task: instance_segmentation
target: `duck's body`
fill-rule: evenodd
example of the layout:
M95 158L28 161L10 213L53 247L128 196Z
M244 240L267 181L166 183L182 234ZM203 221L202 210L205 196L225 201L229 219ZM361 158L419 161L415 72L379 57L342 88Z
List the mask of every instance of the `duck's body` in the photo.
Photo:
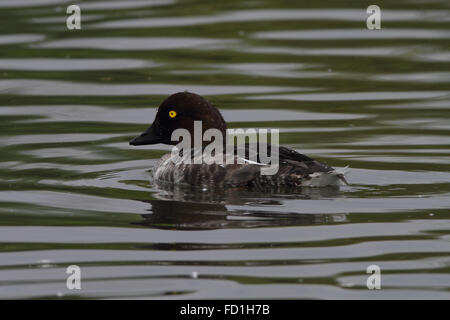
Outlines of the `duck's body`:
M232 156L233 161L223 161L223 164L212 163L203 157L201 161L188 164L180 157L175 157L170 154L164 155L158 162L153 171L154 180L175 184L185 184L200 187L218 187L222 188L233 187L255 187L259 188L272 187L299 187L306 186L310 187L337 186L345 182L344 170L336 170L323 163L310 158L290 148L280 146L271 154L272 146L267 147L271 157L278 156L278 170L275 174L267 175L261 174L261 169L269 165L260 163L258 149L256 161L251 161L248 156L250 147L247 143L246 146L236 147ZM135 145L160 143L173 144L177 143L170 140L173 130L183 128L193 133L193 122L200 120L207 126L203 129L215 128L226 134L226 125L219 111L211 104L200 96L187 92L183 92L172 95L161 104L154 122L150 128L140 136L132 140L130 144ZM245 148L245 153L238 153L237 148ZM245 154L244 158L238 158L240 154ZM222 157L228 157L225 152ZM194 158L197 153L193 150ZM178 117L177 122L173 119Z
M153 174L154 179L160 182L164 182L176 184L185 184L189 185L209 188L213 186L222 188L233 187L254 187L258 188L271 187L297 187L306 186L310 187L337 186L342 182L346 183L343 171L336 170L324 164L309 158L291 149L284 147L279 147L279 164L278 173L271 175L261 175L261 168L264 164L256 164L250 161L243 163L238 163L238 156L234 156L234 163L230 164L185 164L181 157L174 161L172 154L166 154L159 160L154 169Z

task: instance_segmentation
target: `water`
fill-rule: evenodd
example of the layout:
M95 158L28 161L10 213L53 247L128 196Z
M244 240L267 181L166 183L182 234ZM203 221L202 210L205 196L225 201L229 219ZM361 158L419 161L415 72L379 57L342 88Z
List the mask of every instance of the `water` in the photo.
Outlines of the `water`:
M82 30L68 31L65 26L65 10L70 0L1 0L0 9L0 298L368 298L450 298L450 130L449 6L447 1L407 1L382 3L382 31L367 31L365 8L343 2L322 1L311 7L294 2L252 1L199 2L190 0L82 1ZM263 194L240 190L216 191L159 187L149 181L151 167L168 148L160 145L138 148L130 147L127 142L151 123L158 105L169 94L187 89L206 96L220 107L231 128L281 128L281 143L337 167L350 166L349 185L338 190L325 188ZM66 268L74 263L82 268L82 290L66 289ZM379 265L382 273L382 290L366 289L367 266Z

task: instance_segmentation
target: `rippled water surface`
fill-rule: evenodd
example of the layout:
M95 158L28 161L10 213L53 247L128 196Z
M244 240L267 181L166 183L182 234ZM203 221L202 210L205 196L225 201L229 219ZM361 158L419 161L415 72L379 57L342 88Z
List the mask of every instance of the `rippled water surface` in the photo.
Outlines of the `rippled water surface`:
M427 298L450 299L450 41L449 1L381 1L382 30L366 30L366 4L347 1L302 2L266 0L257 1L135 0L79 1L82 12L82 30L68 31L65 22L68 0L0 0L0 298L342 298ZM185 90L201 93L220 107L231 128L281 128L281 143L337 167L350 166L349 185L337 190L324 188L282 192L261 193L238 190L218 191L160 187L150 181L151 167L168 148L162 145L134 148L127 143L153 120L157 107L167 94ZM66 288L66 267L73 264L82 267L82 289L71 291ZM382 273L382 290L367 290L367 266L379 265Z

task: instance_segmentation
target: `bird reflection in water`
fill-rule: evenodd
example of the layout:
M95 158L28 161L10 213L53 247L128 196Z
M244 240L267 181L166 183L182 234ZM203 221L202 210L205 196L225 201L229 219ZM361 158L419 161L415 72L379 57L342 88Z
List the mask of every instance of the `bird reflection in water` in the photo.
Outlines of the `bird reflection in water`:
M155 199L144 201L151 204L151 213L143 215L144 219L136 224L154 228L181 230L205 230L231 228L246 228L309 225L339 222L346 220L344 214L321 214L302 212L291 212L281 213L275 209L270 211L270 207L281 206L284 200L298 200L302 199L309 200L339 197L339 189L331 187L323 188L304 188L300 190L274 190L254 191L246 189L228 189L224 190L206 189L157 184L157 192L152 195ZM249 206L255 207L255 210L248 210Z

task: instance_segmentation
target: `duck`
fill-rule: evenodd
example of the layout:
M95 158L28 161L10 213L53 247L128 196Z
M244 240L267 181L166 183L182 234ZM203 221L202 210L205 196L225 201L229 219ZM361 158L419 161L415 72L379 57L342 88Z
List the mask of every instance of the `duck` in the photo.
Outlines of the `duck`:
M262 189L276 187L286 187L293 188L339 186L348 183L345 177L348 168L335 169L322 162L315 160L288 147L268 144L266 148L270 156L278 156L278 164L276 173L268 175L262 173L263 169L270 165L261 161L261 144L254 149L249 142L233 148L232 161L225 164L208 161L185 163L183 156L174 158L174 152L163 155L157 162L153 170L153 179L160 183L206 188L218 187L223 188L255 188ZM225 148L228 129L225 120L217 107L202 96L188 91L173 93L161 103L153 122L144 132L130 141L129 145L136 146L162 144L176 146L181 140L172 140L172 135L176 129L186 129L191 135L194 140L195 122L201 121L202 134L209 129L214 129L222 134L224 147L223 156L229 156L229 149ZM256 162L254 157L250 158L251 150L256 150ZM244 149L244 153L237 153L238 148ZM202 150L207 146L203 140Z

